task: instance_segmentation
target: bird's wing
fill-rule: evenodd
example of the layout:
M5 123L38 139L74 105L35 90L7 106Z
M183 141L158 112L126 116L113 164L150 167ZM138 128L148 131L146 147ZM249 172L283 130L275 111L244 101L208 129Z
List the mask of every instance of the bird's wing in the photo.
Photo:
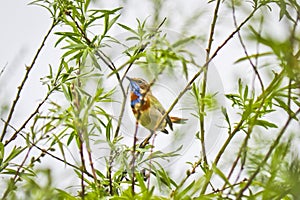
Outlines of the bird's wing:
M164 108L157 98L151 94L146 95L151 99L151 106L155 106L153 107L156 108L163 116L166 112ZM170 117L169 116L168 114L166 117L166 121L169 126L172 131L173 129L172 122Z

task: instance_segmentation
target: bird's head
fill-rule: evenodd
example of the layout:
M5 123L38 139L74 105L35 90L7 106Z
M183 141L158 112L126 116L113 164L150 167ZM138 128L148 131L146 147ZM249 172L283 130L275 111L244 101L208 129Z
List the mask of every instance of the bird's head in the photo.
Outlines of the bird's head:
M126 77L130 82L130 87L132 91L132 92L137 93L141 93L141 94L145 93L149 86L149 85L144 79L138 78L132 78ZM148 92L150 92L149 90Z

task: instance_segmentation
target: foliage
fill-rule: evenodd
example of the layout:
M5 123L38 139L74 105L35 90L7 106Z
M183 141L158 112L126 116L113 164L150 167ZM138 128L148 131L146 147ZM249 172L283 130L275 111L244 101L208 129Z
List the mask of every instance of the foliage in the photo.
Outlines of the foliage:
M192 51L191 44L200 43L204 35L181 36L174 41L169 38L163 27L167 27L172 18L165 18L162 11L163 1L151 1L154 8L154 19L151 25L151 16L146 20L137 19L134 26L122 22L124 7L105 9L99 8L96 3L89 0L35 0L29 4L44 7L51 16L52 23L30 65L26 67L25 74L17 91L16 96L5 114L1 113L2 127L0 142L0 172L4 186L1 192L2 199L214 199L298 199L300 195L298 188L300 184L300 159L293 147L299 142L300 73L299 24L300 4L295 0L282 1L263 0L241 1L229 1L213 0L206 3L214 8L211 12L210 27L202 28L206 39L206 54L203 62L198 59L200 51ZM194 159L187 160L187 165L181 166L186 173L176 178L171 172L176 166L169 170L163 166L173 158L182 158L182 144L168 151L157 148L154 134L151 144L131 138L133 145L126 143L126 134L135 135L144 130L137 126L124 132L123 128L127 122L124 116L127 104L128 89L124 78L136 70L152 80L149 85L153 86L166 77L182 77L185 84L176 95L165 114L169 114L183 97L189 95L192 99L192 106L183 109L192 110L189 116L183 116L189 120L188 126L194 126L192 118L196 119L197 129L193 134L194 138L201 150L193 153ZM46 87L46 95L19 128L13 126L14 114L25 84L46 42L51 37L57 38L54 47L62 49L59 67L49 64L49 73L40 80ZM226 59L219 53L229 46L230 40L240 44L243 55L236 59L235 64L247 71L251 70L255 77L251 84L245 76L238 77L235 91L223 94L221 90L209 91L209 78L212 62L218 59ZM207 152L208 122L210 114L217 111L222 114L225 124L212 124L223 128L221 145L215 148L216 154L212 155ZM59 188L53 182L53 173L56 169L44 169L43 164L54 161L63 165L65 169L71 169L74 183L70 188ZM270 14L278 14L278 21L284 21L287 27L286 38L276 39L267 28L267 19ZM225 34L220 29L224 11L231 12L234 26L221 42L214 40L219 33ZM110 53L116 51L122 55L122 61L116 62ZM126 32L126 38L113 35L113 31ZM227 102L219 102L217 97L224 96ZM188 134L190 130L179 130L178 134ZM197 21L199 14L195 13L193 20ZM239 22L239 14L246 17ZM114 108L118 110L117 114L113 112ZM1 71L0 78L5 78ZM252 50L253 43L256 49Z

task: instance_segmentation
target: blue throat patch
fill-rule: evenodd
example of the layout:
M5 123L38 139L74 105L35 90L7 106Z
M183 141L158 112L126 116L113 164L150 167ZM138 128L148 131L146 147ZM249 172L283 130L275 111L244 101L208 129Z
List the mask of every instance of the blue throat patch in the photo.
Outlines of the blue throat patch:
M136 99L131 101L131 107L133 107L137 104L135 103L140 103L141 101L142 94L140 93L140 89L139 85L135 82L134 81L130 81L130 88L133 93L139 98Z

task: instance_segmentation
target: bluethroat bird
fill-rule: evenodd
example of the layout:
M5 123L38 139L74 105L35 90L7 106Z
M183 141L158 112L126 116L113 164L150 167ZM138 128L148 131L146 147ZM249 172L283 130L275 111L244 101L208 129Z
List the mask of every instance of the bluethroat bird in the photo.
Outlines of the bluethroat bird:
M170 129L173 130L173 123L185 123L186 119L175 117L171 117L167 115L165 119L160 125L161 126L156 127L161 120L162 117L166 112L162 105L155 96L152 95L149 85L146 81L140 78L132 78L126 77L130 82L130 86L131 92L130 94L131 106L134 116L138 119L138 123L140 124L152 132L152 133L156 131L161 131L167 134L166 126L169 125Z

